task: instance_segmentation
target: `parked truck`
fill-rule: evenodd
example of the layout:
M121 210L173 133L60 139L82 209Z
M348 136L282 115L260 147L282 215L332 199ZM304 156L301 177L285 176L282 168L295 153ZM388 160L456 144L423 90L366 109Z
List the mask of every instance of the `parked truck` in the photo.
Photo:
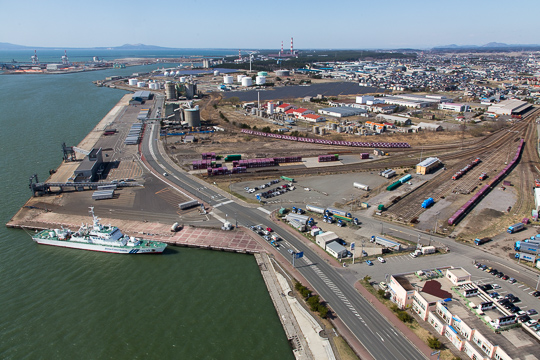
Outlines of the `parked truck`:
M490 239L492 238L486 237L482 238L476 238L474 241L475 245L477 245L478 246L488 242L492 240Z
M522 230L525 229L525 225L524 224L520 222L521 223L517 223L508 227L507 232L510 233L514 233Z
M197 206L199 205L199 202L196 200L191 200L193 201L189 201L182 203L179 204L179 208L182 210Z

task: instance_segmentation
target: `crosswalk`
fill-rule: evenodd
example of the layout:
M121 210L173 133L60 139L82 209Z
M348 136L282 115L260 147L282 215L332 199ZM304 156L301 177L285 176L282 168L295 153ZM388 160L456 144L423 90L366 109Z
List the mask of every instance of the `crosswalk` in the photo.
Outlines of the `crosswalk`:
M336 295L363 324L367 326L365 322L357 311L347 298L335 284L315 265L305 256L302 258L319 277Z

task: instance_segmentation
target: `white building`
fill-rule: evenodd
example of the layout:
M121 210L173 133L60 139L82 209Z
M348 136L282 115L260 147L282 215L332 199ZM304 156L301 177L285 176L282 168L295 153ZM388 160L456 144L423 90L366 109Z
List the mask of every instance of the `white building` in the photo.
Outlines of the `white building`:
M325 108L317 110L319 114L336 117L340 118L343 117L354 116L363 114L367 114L367 110L363 109L348 107L332 107L328 108Z
M439 104L438 109L441 110L447 110L457 112L464 112L469 111L469 106L465 104L455 103L441 103L443 104Z
M343 258L347 256L347 249L334 240L326 245L326 251L338 259Z

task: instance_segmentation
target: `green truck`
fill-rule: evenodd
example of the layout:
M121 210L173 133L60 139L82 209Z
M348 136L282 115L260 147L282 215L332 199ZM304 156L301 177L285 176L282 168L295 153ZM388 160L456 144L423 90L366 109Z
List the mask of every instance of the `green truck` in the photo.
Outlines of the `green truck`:
M234 155L229 155L225 156L224 161L227 162L236 161L241 160L241 155L239 154L232 154Z

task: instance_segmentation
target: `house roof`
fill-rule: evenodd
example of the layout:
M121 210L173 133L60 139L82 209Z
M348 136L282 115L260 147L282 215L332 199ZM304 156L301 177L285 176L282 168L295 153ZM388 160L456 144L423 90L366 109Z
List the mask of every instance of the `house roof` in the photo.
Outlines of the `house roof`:
M317 119L321 117L320 115L314 114L307 114L303 116L306 118Z

